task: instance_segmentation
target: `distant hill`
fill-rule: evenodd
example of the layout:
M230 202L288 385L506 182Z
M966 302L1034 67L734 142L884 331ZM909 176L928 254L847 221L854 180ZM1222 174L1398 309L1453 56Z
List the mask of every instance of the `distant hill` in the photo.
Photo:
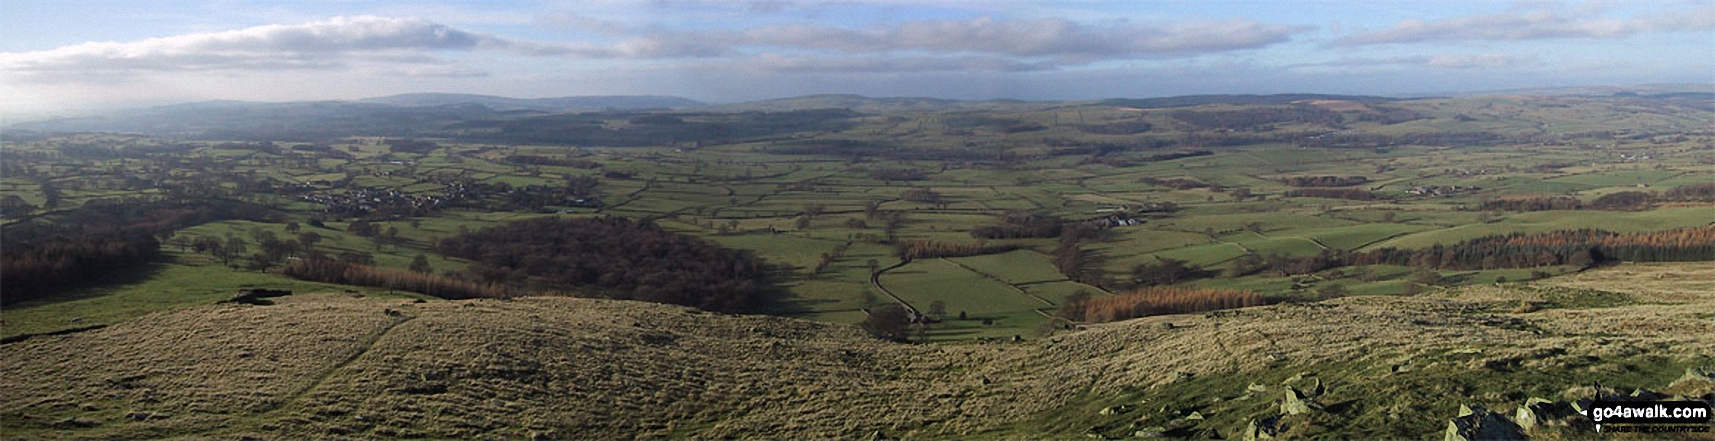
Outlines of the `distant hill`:
M784 111L822 109L846 109L866 113L909 112L933 112L950 110L995 109L1011 107L1039 107L1055 104L1051 102L1034 103L1012 100L969 101L922 97L871 97L847 94L824 94L774 99L713 106L706 109L712 111Z
M1303 94L1247 95L1192 95L1152 98L1120 99L1110 99L1099 101L1103 105L1143 108L1160 108L1183 107L1213 104L1254 105L1266 105L1287 104L1298 101L1313 100L1335 100L1368 103L1382 103L1402 100L1399 98L1353 95Z
M1628 96L1632 95L1657 97L1690 94L1715 94L1715 84L1701 84L1669 83L1667 84L1652 84L1609 86L1585 86L1530 88L1457 93L1448 95L1456 96L1501 95L1564 96L1606 96L1615 95Z
M631 110L685 108L705 106L702 102L680 97L666 96L587 96L536 98L516 98L471 94L415 93L362 99L358 102L410 107L419 107L476 104L496 110L586 111L601 110Z
M10 129L50 132L115 132L211 139L248 140L302 141L352 136L412 136L439 129L451 123L506 115L483 105L465 104L419 107L404 107L384 104L337 101L262 103L230 101L212 101L117 111L99 116L54 119L13 124Z

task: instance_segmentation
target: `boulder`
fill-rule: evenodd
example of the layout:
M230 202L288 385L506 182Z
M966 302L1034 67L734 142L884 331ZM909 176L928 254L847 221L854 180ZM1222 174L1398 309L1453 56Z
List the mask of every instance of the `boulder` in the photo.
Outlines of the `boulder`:
M1246 441L1269 440L1276 439L1276 436L1285 431L1286 427L1281 424L1282 415L1273 415L1259 420L1255 419L1249 421L1241 436L1242 439Z
M1523 404L1518 407L1515 413L1514 420L1521 428L1528 430L1540 425L1547 424L1562 417L1560 411L1571 412L1571 407L1564 403L1559 403L1536 397L1531 397Z
M1280 405L1280 412L1290 415L1297 415L1307 413L1312 410L1311 403L1306 400L1302 393L1295 388L1287 387L1286 392Z
M223 303L250 304L251 305L266 305L272 303L262 299L289 296L293 292L289 290L281 290L258 288L249 288L241 290L231 298L222 302Z
M1444 441L1508 440L1522 440L1527 439L1521 427L1500 414L1488 410L1480 405L1470 406L1462 405L1458 417L1451 419L1444 434Z

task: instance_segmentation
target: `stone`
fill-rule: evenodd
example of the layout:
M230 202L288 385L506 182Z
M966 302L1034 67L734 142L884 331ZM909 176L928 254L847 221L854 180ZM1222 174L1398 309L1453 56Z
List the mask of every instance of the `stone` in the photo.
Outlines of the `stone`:
M1310 405L1299 391L1289 386L1280 405L1281 412L1290 415L1297 415L1307 413L1311 411Z
M1564 402L1558 402L1536 397L1530 397L1515 412L1514 421L1524 429L1531 429L1538 426L1561 423L1567 418L1576 415L1572 405Z
M1280 424L1282 415L1273 415L1259 420L1253 419L1248 422L1246 427L1240 437L1246 441L1269 440L1275 439L1285 428Z
M55 423L55 426L75 428L87 428L99 425L99 422L79 417L70 417Z
M1527 439L1521 427L1500 414L1488 410L1480 405L1472 406L1461 405L1459 416L1450 420L1442 438L1446 441L1505 440L1520 440Z

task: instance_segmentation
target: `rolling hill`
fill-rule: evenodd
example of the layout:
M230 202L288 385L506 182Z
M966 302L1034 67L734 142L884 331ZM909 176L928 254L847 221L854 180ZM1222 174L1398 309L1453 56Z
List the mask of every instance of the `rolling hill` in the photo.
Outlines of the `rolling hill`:
M1505 411L1533 396L1566 401L1592 394L1591 381L1715 399L1715 380L1694 369L1715 364L1714 275L1693 265L1625 265L1543 283L1458 288L1418 297L1356 297L1192 315L1162 316L1097 326L1030 341L917 346L872 339L854 327L773 317L725 315L657 304L565 298L423 302L332 293L290 295L271 305L217 305L159 313L101 329L33 338L0 347L0 427L7 438L254 437L274 438L379 437L485 438L744 437L827 438L890 437L1116 437L1156 435L1242 437L1260 424L1282 436L1417 438L1436 436L1463 404ZM1533 433L1576 434L1574 426L1537 428Z

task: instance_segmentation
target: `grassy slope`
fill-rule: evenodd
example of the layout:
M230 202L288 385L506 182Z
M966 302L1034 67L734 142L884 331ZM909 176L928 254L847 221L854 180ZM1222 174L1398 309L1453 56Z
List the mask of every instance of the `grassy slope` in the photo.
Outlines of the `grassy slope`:
M1295 436L1413 438L1436 437L1460 404L1481 404L1504 413L1527 397L1578 398L1588 382L1662 389L1688 366L1715 366L1714 275L1695 264L1620 266L1530 285L1464 287L1415 297L1369 297L1194 315L1162 316L1104 325L1021 344L908 345L876 341L847 326L759 316L731 316L643 303L556 298L422 303L336 294L291 296L272 306L221 305L158 313L100 330L0 345L0 427L9 438L173 437L521 437L603 438L635 436L845 438L873 436L1058 438L1209 431L1231 439L1247 421L1275 413L1284 384L1307 388L1319 379L1328 392L1315 400L1324 410L1286 419ZM1538 303L1540 310L1520 313L1520 302Z

